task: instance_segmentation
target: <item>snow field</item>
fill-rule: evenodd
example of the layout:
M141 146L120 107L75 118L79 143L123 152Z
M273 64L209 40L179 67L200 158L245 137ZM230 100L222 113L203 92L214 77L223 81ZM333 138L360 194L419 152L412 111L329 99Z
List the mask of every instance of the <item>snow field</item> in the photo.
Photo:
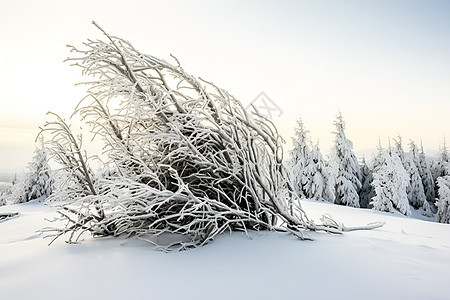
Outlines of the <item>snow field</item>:
M357 209L320 202L304 201L303 205L309 216L317 222L323 213L330 213L335 220L349 226L355 226L377 221L385 221L386 225L378 230L351 232L340 235L311 232L312 242L298 240L291 235L271 232L250 232L250 238L241 233L224 234L207 246L178 253L166 253L154 250L149 243L134 239L86 237L81 244L68 245L61 239L48 247L49 240L43 240L35 231L50 224L43 219L55 217L55 208L36 202L0 207L0 212L19 211L18 217L0 222L0 289L3 299L150 299L380 299L449 299L446 283L450 275L450 226L402 216L400 213L383 213L370 210Z

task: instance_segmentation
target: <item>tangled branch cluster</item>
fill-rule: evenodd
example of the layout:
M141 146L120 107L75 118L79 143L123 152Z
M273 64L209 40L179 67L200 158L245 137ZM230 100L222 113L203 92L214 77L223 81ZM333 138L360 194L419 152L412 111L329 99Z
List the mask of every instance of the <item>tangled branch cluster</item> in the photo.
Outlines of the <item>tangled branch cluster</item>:
M283 155L282 140L273 124L255 111L249 114L238 100L224 90L211 83L187 74L177 60L175 65L149 55L142 54L126 41L108 34L95 24L105 34L106 40L87 40L82 50L70 46L73 57L67 60L82 68L83 74L93 78L88 84L88 94L75 110L91 127L94 133L103 139L105 153L113 170L104 178L93 180L79 148L68 127L61 126L55 133L68 137L64 143L53 140L52 146L56 153L70 152L77 162L65 164L64 159L59 159L68 168L86 179L78 180L86 192L74 197L75 201L62 209L61 214L67 222L66 228L48 230L56 238L69 232L69 242L75 242L81 233L87 231L97 235L153 237L152 241L167 250L191 248L206 244L225 231L270 230L288 231L303 239L302 229L336 231L333 227L316 225L308 219L290 185L290 181L282 163ZM173 243L162 245L156 237L169 234L175 236ZM44 130L56 127L48 123ZM68 156L59 154L63 158Z

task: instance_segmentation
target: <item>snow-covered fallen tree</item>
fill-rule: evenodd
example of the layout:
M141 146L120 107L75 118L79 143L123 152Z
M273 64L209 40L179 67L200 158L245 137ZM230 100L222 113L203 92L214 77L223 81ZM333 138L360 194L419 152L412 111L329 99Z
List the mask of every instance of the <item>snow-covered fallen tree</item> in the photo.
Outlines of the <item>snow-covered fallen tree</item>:
M12 213L0 213L0 222L7 220L11 218L17 217L18 215L17 211Z
M70 242L76 242L82 233L89 232L96 236L138 236L152 241L166 250L185 249L206 244L225 231L274 230L290 232L302 239L304 230L322 230L340 233L336 226L318 225L309 220L290 184L289 176L282 163L283 157L282 140L273 124L255 111L251 113L245 110L241 103L226 91L205 80L199 79L185 72L175 57L175 65L140 52L125 40L109 35L94 23L103 33L106 40L88 40L81 49L70 46L73 56L67 60L81 68L84 74L92 78L88 84L88 94L75 110L91 127L93 132L104 140L104 153L108 160L105 164L111 171L101 178L93 178L88 165L88 161L81 148L81 139L76 139L62 119L47 123L43 130L54 133L49 145L61 163L81 186L83 192L71 194L73 201L62 208L59 213L68 224L63 228L48 228L43 231L55 238L67 234ZM166 235L176 236L172 243L164 244L157 237Z

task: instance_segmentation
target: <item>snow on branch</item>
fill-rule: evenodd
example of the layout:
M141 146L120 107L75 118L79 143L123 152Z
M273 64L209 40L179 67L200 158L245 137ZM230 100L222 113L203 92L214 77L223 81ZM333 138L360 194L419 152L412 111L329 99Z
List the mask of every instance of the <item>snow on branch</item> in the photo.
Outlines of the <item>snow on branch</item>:
M283 165L283 140L272 123L255 111L248 113L237 99L211 82L197 78L185 72L176 58L174 64L140 52L123 39L110 35L94 23L105 36L105 40L87 40L81 49L69 46L73 55L66 60L79 68L92 80L84 83L88 88L88 93L75 110L104 143L104 154L109 158L104 167L112 166L108 175L94 182L77 140L61 118L47 126L53 133L52 143L58 159L74 170L71 174L80 178L87 190L59 212L67 225L62 228L48 228L43 231L54 238L69 234L69 242L77 242L83 232L89 232L95 236L135 236L151 241L164 250L182 250L207 244L217 235L227 231L270 230L290 232L303 240L302 230L338 231L333 227L316 225L308 219L291 185L288 173ZM164 235L176 236L174 240L167 244L161 242Z

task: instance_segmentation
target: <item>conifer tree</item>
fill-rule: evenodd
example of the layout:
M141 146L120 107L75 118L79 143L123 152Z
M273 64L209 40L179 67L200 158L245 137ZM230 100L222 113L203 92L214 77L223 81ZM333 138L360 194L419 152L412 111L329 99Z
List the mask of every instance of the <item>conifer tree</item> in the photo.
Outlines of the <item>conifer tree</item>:
M7 191L8 187L4 188L6 189L0 190L0 206L6 205L6 199Z
M47 198L52 192L53 179L50 175L50 167L48 163L48 155L46 150L41 139L41 147L35 149L35 154L28 166L29 171L26 175L26 200L29 201L39 198L43 196Z
M409 177L402 165L401 161L397 154L391 149L389 151L380 147L376 157L375 158L376 163L373 175L373 180L372 184L376 194L372 199L371 204L374 210L392 212L396 209L405 215L410 216L411 214L406 190L409 183Z
M437 179L437 185L439 188L438 192L439 196L436 202L437 210L436 218L437 222L444 223L450 223L450 176L444 176Z
M422 208L423 210L422 215L429 217L432 217L433 216L433 212L432 207L428 201L424 201Z
M432 175L430 168L430 166L426 158L426 156L424 152L423 145L421 145L421 148L419 153L420 167L419 171L422 170L422 172L420 175L423 185L427 201L432 205L434 205L435 200L436 196L435 186L435 182Z
M390 187L389 183L393 176L388 173L388 168L390 164L391 157L387 151L379 146L378 151L374 159L374 168L372 185L375 191L375 195L370 203L372 209L380 211L389 212L395 212L394 208L390 199L392 198L393 194Z
M419 148L411 139L409 145L410 150L410 154L418 170L422 183L425 195L427 201L424 201L423 204L424 215L428 216L432 216L432 207L434 206L435 190L435 186L431 171L429 166L426 160L423 148L419 151Z
M393 206L403 214L410 217L411 213L407 193L408 188L410 184L410 179L408 174L403 166L402 162L399 156L395 150L394 152L390 146L389 148L389 152L392 159L391 167L393 171L393 181L394 189L396 193L392 199Z
M23 175L24 174L19 175L18 176L16 172L7 191L5 195L4 196L4 200L6 204L13 204L24 203L28 201L27 196L27 191L30 189L29 182Z
M11 204L24 203L38 198L43 196L48 197L52 191L53 180L50 175L50 168L48 164L48 158L46 150L42 142L42 146L35 149L35 154L28 165L28 172L20 176L15 175L12 181L8 192L4 197L6 202Z
M427 202L426 196L424 190L423 184L416 166L412 162L412 164L409 163L405 165L407 173L410 175L410 185L407 191L409 203L415 208L417 209L423 206L425 202Z
M334 195L333 186L331 185L330 178L329 169L328 169L318 146L318 144L311 147L310 158L308 163L305 169L305 182L304 187L307 198L323 201L334 202Z
M353 151L353 144L345 135L345 123L340 112L334 123L336 131L334 132L335 136L334 145L331 150L330 164L335 180L335 203L359 208L359 192L361 188L361 171L356 157Z
M311 168L314 166L309 166L311 157L311 151L308 145L308 132L305 127L301 119L297 120L297 125L295 129L295 135L293 138L293 148L290 154L290 159L289 164L291 172L291 179L294 190L300 197L304 197L308 198L307 184L309 185L308 180L307 173L312 171L305 168Z
M369 208L369 204L371 200L371 198L375 196L375 192L373 187L371 184L373 180L373 176L372 173L365 160L365 157L363 157L360 167L361 171L361 183L362 185L359 197L360 197L360 207L363 208Z
M433 160L430 168L432 173L433 181L436 182L439 177L450 176L450 161L448 151L446 146L446 142L445 139L442 148L441 146L437 155ZM436 194L438 190L438 189L437 185L436 188Z
M11 181L11 185L13 185L17 183L19 181L17 173L15 171L14 176Z
M402 163L403 167L407 173L409 178L409 183L407 187L407 191L408 199L409 203L416 209L420 208L426 200L424 189L418 168L417 167L411 154L412 153L405 153L402 146L402 141L400 136L397 137L399 138L395 139L394 138L395 144L394 150L400 159Z

